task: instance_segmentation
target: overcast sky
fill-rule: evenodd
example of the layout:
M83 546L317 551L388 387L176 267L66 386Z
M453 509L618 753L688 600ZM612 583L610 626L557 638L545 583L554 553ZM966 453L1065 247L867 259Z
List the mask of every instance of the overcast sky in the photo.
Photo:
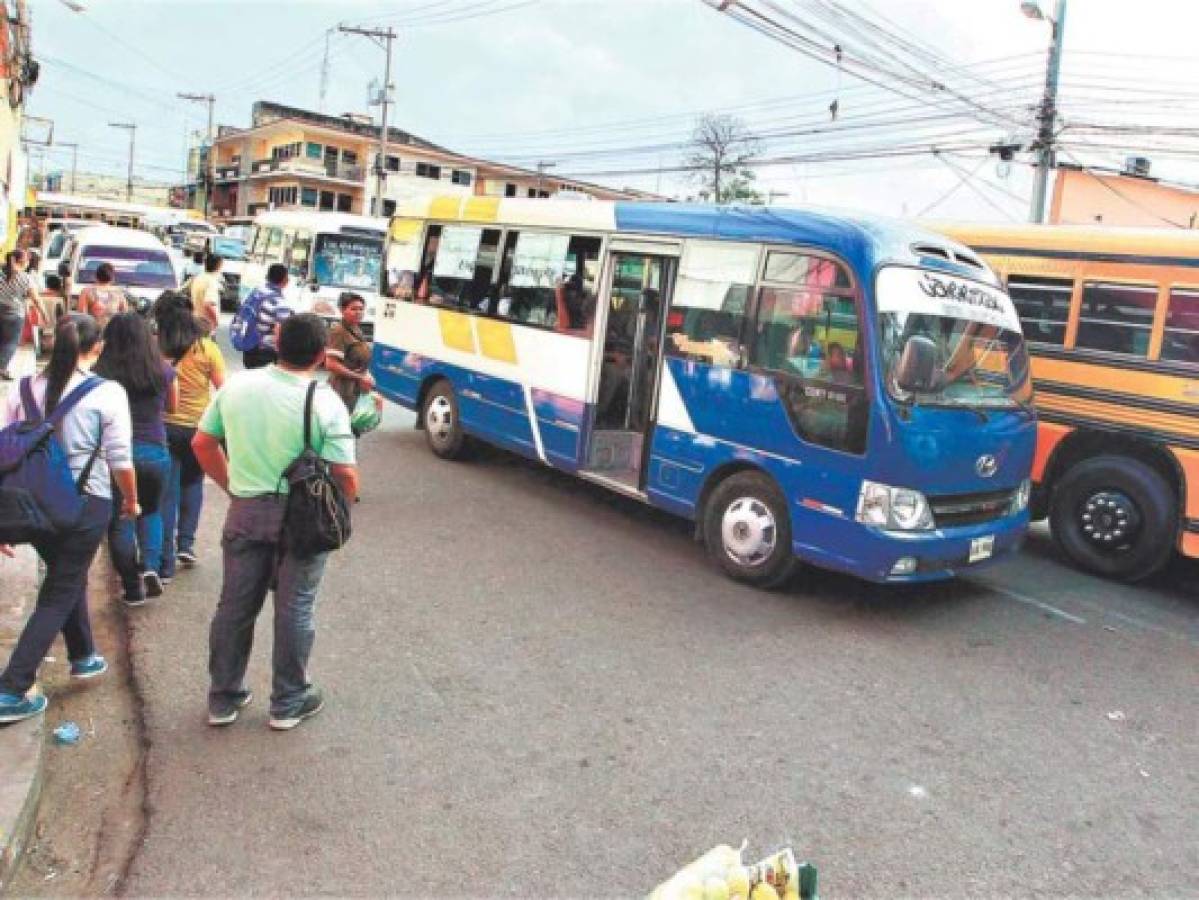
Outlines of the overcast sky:
M78 0L85 10L75 13L61 0L31 0L34 50L44 66L28 112L55 120L55 140L80 143L80 169L123 173L128 136L107 122L137 123L136 173L149 179L180 180L190 133L204 127L205 107L175 99L176 91L215 93L217 123L244 127L257 98L317 109L327 30L340 23L396 28L394 124L454 149L531 166L539 160L556 161L555 172L684 196L696 188L674 172L697 114L709 109L737 114L755 132L785 132L764 146L769 158L921 145L976 145L952 154L790 163L759 169L758 182L782 204L812 203L867 209L886 214L986 219L1025 218L1030 180L1028 165L1001 166L982 149L990 139L1027 140L1043 77L1050 26L1022 16L1018 0L842 0L889 31L901 30L943 80L997 123L985 127L963 115L929 119L953 104L930 93L911 100L809 59L695 0L411 0L340 2L225 0ZM1131 122L1192 128L1199 126L1199 4L1177 0L1072 0L1067 17L1061 110L1074 127ZM1075 130L1070 154L1083 162L1110 166L1149 146L1155 175L1199 183L1199 141L1178 136L1106 134ZM383 52L364 37L334 34L330 39L326 112L367 111L368 82L382 76ZM775 0L776 5L810 19L815 0ZM70 152L61 149L48 155L47 169L69 166ZM847 34L846 51L879 54ZM834 124L827 109L834 99L839 107ZM1105 144L1101 150L1085 150L1083 142Z

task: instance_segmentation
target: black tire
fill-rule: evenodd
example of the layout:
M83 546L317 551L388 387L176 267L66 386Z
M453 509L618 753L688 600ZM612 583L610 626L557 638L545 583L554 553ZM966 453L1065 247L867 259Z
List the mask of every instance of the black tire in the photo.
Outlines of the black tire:
M1076 464L1065 473L1054 487L1050 507L1051 534L1058 547L1077 566L1092 573L1129 582L1145 579L1167 563L1175 546L1178 526L1178 500L1166 479L1154 469L1131 457L1109 455L1096 457Z
M466 451L467 438L460 421L458 401L452 386L447 380L440 380L431 387L425 396L421 411L421 421L430 450L441 459L456 460L463 458Z
M733 579L756 587L775 588L785 583L795 571L798 563L792 553L791 527L786 499L774 481L763 473L746 471L731 475L716 486L709 497L703 511L703 532L707 551L714 561Z

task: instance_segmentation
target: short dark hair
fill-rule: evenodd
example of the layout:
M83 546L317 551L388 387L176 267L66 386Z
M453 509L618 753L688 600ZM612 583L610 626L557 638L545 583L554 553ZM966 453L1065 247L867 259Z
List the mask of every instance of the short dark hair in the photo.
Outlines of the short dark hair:
M361 303L365 306L366 302L364 298L360 295L352 292L344 292L339 295L338 303L339 309L344 310L351 304L356 302Z
M288 271L286 265L279 263L274 263L268 267L266 275L267 282L273 285L280 285L287 279Z
M208 253L204 259L204 268L207 273L214 273L220 268L221 262L221 257L213 253Z
M200 264L204 263L205 259L205 254L201 251L195 251L192 255L192 259L194 263Z
M95 281L101 283L108 283L113 281L115 277L115 270L111 263L107 262L102 262L97 267L95 271Z
M289 366L302 369L310 368L316 363L328 343L328 327L323 319L315 314L304 313L290 316L284 320L280 327L278 347L280 361Z

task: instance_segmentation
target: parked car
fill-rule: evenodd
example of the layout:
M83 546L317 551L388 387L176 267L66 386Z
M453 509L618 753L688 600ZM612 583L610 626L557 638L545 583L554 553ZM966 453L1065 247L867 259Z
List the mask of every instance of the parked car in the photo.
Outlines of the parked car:
M37 273L39 289L49 288L48 277L57 274L59 265L72 235L85 227L106 227L104 226L78 220L48 220L46 224L46 234L41 251L41 259Z
M115 270L115 283L141 304L154 302L164 290L178 290L181 281L179 272L166 246L150 233L141 230L111 226L85 228L73 234L60 262L58 273L64 282L64 289L70 308L75 308L79 295L86 285L94 283L96 270L102 262L109 262Z

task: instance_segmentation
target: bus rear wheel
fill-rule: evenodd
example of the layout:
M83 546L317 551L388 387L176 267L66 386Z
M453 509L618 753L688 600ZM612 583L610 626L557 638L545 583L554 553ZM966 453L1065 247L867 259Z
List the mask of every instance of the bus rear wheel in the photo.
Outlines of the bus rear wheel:
M441 380L432 386L425 397L421 413L422 422L428 444L433 453L440 458L450 460L461 459L466 451L466 436L461 425L457 398L449 381Z
M773 480L760 472L740 472L729 477L717 485L705 506L703 531L708 554L732 579L757 587L778 588L792 576L797 564L792 552L791 529L786 500Z
M1177 499L1166 479L1153 468L1134 458L1108 455L1086 460L1074 466L1062 477L1053 490L1050 512L1051 535L1064 554L1079 567L1096 574L1131 582L1147 578L1167 563L1175 545L1177 526Z

